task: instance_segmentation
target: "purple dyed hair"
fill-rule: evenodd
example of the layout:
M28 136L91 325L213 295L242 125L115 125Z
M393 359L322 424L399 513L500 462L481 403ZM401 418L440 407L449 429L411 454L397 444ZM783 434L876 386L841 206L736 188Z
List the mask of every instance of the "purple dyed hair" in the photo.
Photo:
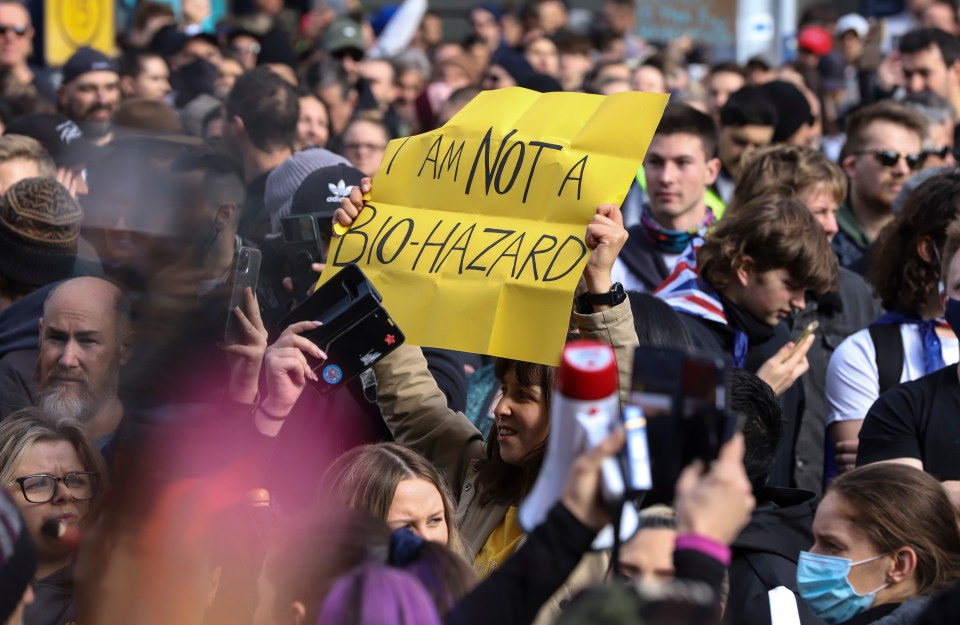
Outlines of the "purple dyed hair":
M433 601L421 584L410 574L376 562L368 562L353 569L336 582L324 602L317 625L442 625Z

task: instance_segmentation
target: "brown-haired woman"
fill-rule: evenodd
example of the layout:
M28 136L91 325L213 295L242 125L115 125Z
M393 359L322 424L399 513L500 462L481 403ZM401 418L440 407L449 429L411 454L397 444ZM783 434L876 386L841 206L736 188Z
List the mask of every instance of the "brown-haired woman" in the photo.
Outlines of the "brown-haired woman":
M513 554L525 537L517 518L517 505L532 487L543 460L550 421L550 398L553 388L554 368L539 364L500 359L495 368L501 382L501 394L495 410L496 423L486 440L465 415L448 410L446 399L428 370L420 349L406 344L373 366L378 382L378 402L385 420L397 442L417 450L440 469L457 498L456 520L473 567L484 576ZM619 365L621 399L629 388L633 350L637 343L630 306L625 298L615 305L591 305L574 315L581 337L607 342L614 347ZM583 275L589 293L599 295L612 293L610 270L627 237L618 206L602 205L588 227L585 242L591 251ZM564 586L564 593L603 579L606 568L606 557L586 558ZM362 194L370 190L370 180L365 178L338 210L334 219L343 226L351 225L362 207ZM556 595L548 606L555 614L559 606ZM270 347L266 360L268 372L274 359ZM287 380L268 373L267 380ZM300 390L288 394L294 402ZM271 388L268 393L275 396L279 389Z
M416 451L395 443L381 443L359 446L343 454L329 468L324 479L323 491L336 495L347 507L362 509L385 521L392 531L406 527L424 539L445 545L457 553L462 553L462 546L455 520L456 504L445 481L435 467Z
M837 478L818 508L813 526L815 542L810 552L801 552L798 567L798 590L807 605L830 625L864 625L881 622L907 625L917 620L930 596L948 586L960 576L960 537L953 507L941 485L931 476L915 468L893 463L880 463L858 468Z
M939 291L941 258L948 226L960 215L960 170L932 177L910 195L902 211L882 232L874 246L871 272L868 277L888 312L868 328L854 334L838 346L829 363L826 389L829 408L827 422L828 432L837 448L837 464L841 471L853 468L859 432L867 412L882 393L898 384L918 379L960 359L957 337L942 319L944 310Z

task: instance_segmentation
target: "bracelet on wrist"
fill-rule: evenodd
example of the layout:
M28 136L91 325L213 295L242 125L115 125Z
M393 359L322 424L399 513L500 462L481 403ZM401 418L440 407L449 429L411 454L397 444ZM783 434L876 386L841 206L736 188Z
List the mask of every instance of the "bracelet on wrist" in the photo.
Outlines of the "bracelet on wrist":
M270 412L266 410L262 403L257 408L258 412L263 415L266 419L273 421L285 421L289 414L281 416Z

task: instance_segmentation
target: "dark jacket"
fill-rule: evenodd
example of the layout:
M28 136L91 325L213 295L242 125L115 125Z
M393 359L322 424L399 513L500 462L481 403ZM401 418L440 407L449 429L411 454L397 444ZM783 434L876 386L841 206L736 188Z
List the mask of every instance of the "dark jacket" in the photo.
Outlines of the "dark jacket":
M59 282L40 288L15 303L0 313L0 419L19 409L33 405L36 391L33 375L36 362L39 339L39 328L38 323L43 314L44 301Z
M887 604L871 608L842 623L841 625L913 625L920 622L929 600L925 597L916 597L899 604ZM952 621L938 621L945 623Z
M68 566L34 583L35 599L33 603L25 608L23 616L23 625L65 625L74 621L73 612L73 566Z
M812 524L815 512L816 496L811 492L794 489L769 488L758 497L759 502L752 515L751 520L732 545L732 561L729 570L730 589L723 623L730 625L764 625L772 622L768 591L783 586L797 594L797 564L800 552L813 546ZM809 609L798 596L797 603L801 625L822 625L822 621Z
M550 511L545 521L532 531L513 556L452 608L443 620L446 625L486 625L493 623L504 625L527 625L532 621L540 608L563 583L588 551L596 533L579 522L559 501ZM675 575L678 580L697 582L706 586L719 598L725 570L722 563L698 551L681 550L674 552Z
M763 364L791 339L789 330L783 322L773 328L756 319L724 297L720 296L730 326L687 314L679 315L689 331L697 348L733 356L735 343L735 328L747 334L749 342L744 369L755 374ZM793 473L795 447L804 400L802 384L795 383L779 398L785 421L782 438L771 470L768 485L778 487L791 487L795 485Z
M662 254L644 232L643 226L638 224L630 228L628 241L620 253L619 258L635 278L642 283L646 292L654 292L671 273L663 259Z
M821 494L824 468L825 427L828 408L825 389L827 368L831 356L842 341L852 334L866 327L880 315L881 309L868 284L857 274L840 266L838 292L820 295L807 294L807 307L792 318L792 335L797 336L814 320L819 321L821 327L815 332L816 340L807 355L810 369L802 378L805 403L799 429L795 452L795 479L798 488Z

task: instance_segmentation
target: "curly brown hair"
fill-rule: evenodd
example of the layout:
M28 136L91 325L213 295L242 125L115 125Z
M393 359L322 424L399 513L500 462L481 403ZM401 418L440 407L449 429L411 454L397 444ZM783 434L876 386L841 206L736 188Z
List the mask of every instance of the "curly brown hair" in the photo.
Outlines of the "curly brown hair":
M700 275L710 286L720 292L731 284L745 257L751 258L757 271L762 272L778 269L786 269L792 281L799 287L821 293L835 290L838 277L837 260L822 229L807 207L797 199L775 194L755 198L743 204L731 215L725 216L698 252L697 259Z
M907 199L901 212L884 228L873 247L871 266L868 281L874 286L884 308L906 314L918 313L937 293L941 272L938 257L944 246L947 228L958 216L960 209L960 171L952 171L933 177L918 187ZM920 255L920 245L928 245L927 259Z

